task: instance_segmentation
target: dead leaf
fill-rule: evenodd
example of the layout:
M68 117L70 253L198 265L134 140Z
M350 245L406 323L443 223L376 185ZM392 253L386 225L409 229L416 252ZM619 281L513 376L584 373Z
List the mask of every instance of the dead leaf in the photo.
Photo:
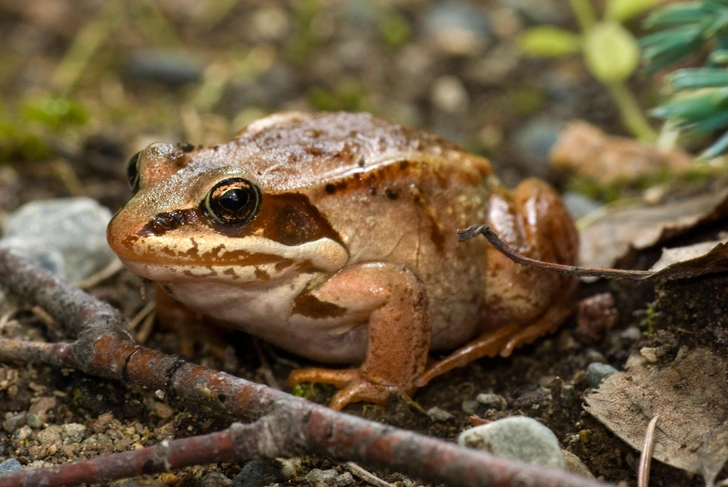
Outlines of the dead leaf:
M630 181L653 174L660 170L667 169L673 172L684 171L692 166L692 158L680 148L662 152L653 146L643 144L631 138L612 136L605 133L598 128L584 121L573 121L566 126L550 153L551 162L554 167L570 171L603 184L608 184L619 180Z
M660 242L684 233L699 225L728 215L728 188L721 191L655 206L641 205L612 211L580 232L580 264L589 267L612 267L621 258L625 257L632 249L639 250L651 247Z
M710 486L728 457L728 370L728 364L725 358L708 349L701 348L689 351L681 350L675 360L667 367L652 365L639 355L634 355L628 360L625 371L609 376L600 387L586 397L586 410L621 439L637 450L642 448L646 427L650 419L656 415L661 416L656 431L654 458L669 465L691 472L701 474Z

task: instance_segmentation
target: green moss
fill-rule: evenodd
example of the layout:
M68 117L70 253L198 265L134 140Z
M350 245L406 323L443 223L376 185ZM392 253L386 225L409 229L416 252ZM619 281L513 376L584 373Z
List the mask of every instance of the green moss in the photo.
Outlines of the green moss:
M333 92L322 87L315 87L309 91L308 96L309 101L316 110L325 111L368 111L369 105L364 87L357 81L352 80L340 83Z
M409 42L412 34L412 30L408 21L401 15L395 12L390 12L382 16L379 27L382 40L390 47L396 49L401 48Z

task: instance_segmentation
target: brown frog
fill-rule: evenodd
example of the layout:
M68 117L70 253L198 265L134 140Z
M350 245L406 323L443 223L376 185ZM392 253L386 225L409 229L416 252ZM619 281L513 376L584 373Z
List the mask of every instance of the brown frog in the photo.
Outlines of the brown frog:
M556 192L544 182L529 178L510 193L495 180L489 162L440 137L365 114L339 113L322 114L280 113L247 125L228 143L207 147L155 143L130 160L128 174L135 196L115 215L108 228L108 242L131 271L159 283L173 298L191 310L250 333L294 353L327 364L358 364L354 369L305 369L292 372L290 385L305 381L332 383L341 388L330 404L338 410L353 401L383 402L392 392L412 393L435 376L478 357L510 354L512 350L556 329L571 311L576 283L573 278L548 274L514 264L480 238L458 244L456 229L487 222L511 248L529 257L564 264L575 264L578 235ZM429 350L454 350L453 355L428 366Z

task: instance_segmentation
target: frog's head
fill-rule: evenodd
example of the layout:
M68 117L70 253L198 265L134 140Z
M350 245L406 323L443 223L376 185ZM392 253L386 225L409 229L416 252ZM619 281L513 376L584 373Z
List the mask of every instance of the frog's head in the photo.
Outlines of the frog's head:
M129 184L135 193L132 199L116 214L108 226L107 237L110 245L130 270L149 279L163 281L190 280L204 277L213 280L247 282L282 278L290 273L317 271L332 272L344 266L349 256L338 235L304 192L278 191L264 185L245 166L245 161L231 160L216 148L198 149L185 145L153 144L130 159L128 167Z

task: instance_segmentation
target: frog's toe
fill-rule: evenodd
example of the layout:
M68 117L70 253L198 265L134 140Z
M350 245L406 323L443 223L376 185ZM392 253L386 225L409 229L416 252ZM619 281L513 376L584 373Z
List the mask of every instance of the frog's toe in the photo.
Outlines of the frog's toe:
M347 369L341 370L321 368L306 368L292 371L288 379L288 386L292 387L300 383L306 382L331 384L340 389L345 387L360 377L359 369Z
M364 402L378 404L385 404L389 395L399 392L399 389L391 386L385 386L374 384L362 378L353 381L335 395L329 405L330 409L341 410L348 404L358 402Z

